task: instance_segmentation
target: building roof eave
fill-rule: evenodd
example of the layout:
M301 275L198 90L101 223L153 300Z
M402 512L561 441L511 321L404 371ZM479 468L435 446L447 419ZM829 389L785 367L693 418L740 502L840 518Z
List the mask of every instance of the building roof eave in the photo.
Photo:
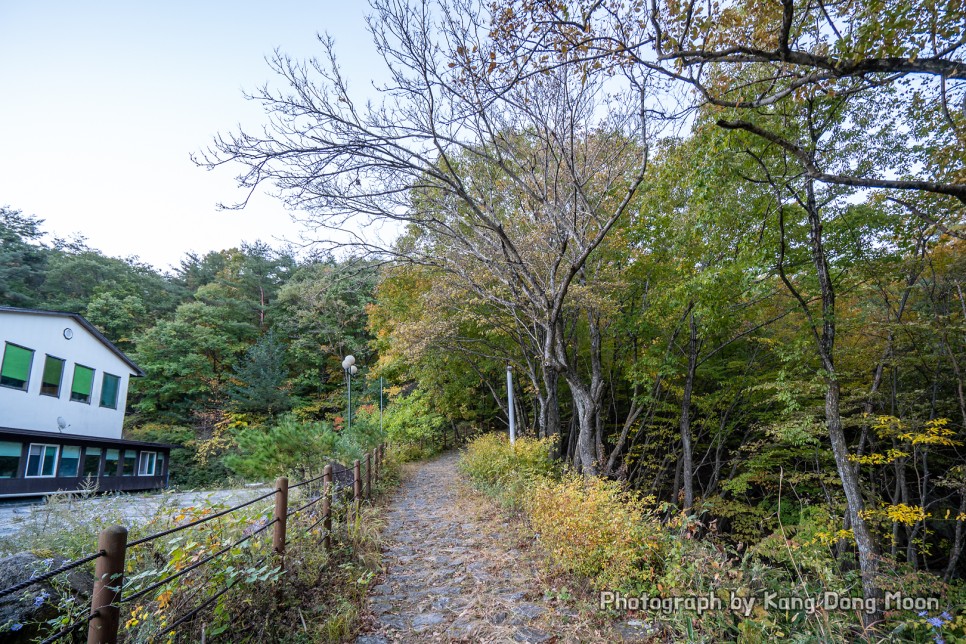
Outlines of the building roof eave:
M52 432L4 427L0 427L0 440L12 438L23 440L29 440L33 439L84 444L98 444L115 445L119 447L128 447L151 448L169 450L180 447L180 445L100 437L59 432Z

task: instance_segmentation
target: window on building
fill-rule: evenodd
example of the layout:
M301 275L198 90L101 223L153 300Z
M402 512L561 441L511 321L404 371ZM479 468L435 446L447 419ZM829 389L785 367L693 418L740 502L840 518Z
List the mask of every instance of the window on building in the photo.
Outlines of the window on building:
M80 457L80 447L76 446L63 446L61 449L60 464L56 474L60 477L76 477L78 473Z
M42 380L40 394L59 397L63 376L65 361L61 359L47 355L45 360Z
M71 388L70 400L86 403L90 403L93 383L94 370L85 366L75 364Z
M107 449L105 453L105 457L104 476L115 476L118 474L118 470L120 454L118 449Z
M27 390L34 351L8 342L5 346L3 358L0 364L0 385L25 391Z
M28 453L28 459L26 473L26 477L50 477L54 476L57 462L57 458L60 446L48 444L31 444Z
M6 442L0 442L0 478L15 478L18 474L20 460L22 448L22 444L18 442Z
M83 461L83 476L96 479L100 473L100 464L102 452L100 448L93 448L89 447L85 449Z
M137 459L137 452L134 450L124 450L123 465L122 476L133 476L135 475Z
M164 454L158 452L156 462L156 475L161 475L164 471Z
M100 394L100 407L104 407L113 409L117 409L120 379L119 377L108 373L104 373L102 381L102 386Z
M141 476L154 476L156 471L157 456L157 452L142 451L141 456L138 475Z

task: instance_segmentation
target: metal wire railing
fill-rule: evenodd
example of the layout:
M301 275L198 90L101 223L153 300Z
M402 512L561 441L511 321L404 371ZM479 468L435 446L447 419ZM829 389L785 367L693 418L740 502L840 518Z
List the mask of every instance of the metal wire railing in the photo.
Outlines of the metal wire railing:
M294 539L286 539L286 528L290 518L322 502L322 510L317 517L314 511L307 516L314 521L300 532L301 537L308 535L322 523L324 528L321 534L326 548L330 548L333 532L331 524L338 488L345 490L348 482L336 478L339 474L352 473L352 505L358 513L358 503L370 497L373 479L378 480L383 463L385 445L380 445L350 468L335 464L326 465L324 474L289 485L286 478L278 479L274 490L241 503L174 527L128 542L126 529L116 526L102 531L97 552L73 561L14 585L0 590L0 598L25 590L92 562L96 563L95 578L102 587L100 593L96 583L89 612L42 640L41 644L53 644L95 621L97 634L93 641L116 641L121 607L147 598L155 591L229 553L273 527L273 549L282 571L286 548ZM126 552L134 548L206 523L271 498L276 502L272 519L213 552L142 588L133 589L123 583ZM235 576L223 588L158 632L156 638L172 632L190 621L237 585L243 577ZM310 492L308 501L293 509L288 509L288 491L320 482L321 486L317 495ZM272 555L264 555L254 566L260 567ZM345 520L348 524L352 510L347 501ZM202 584L188 600L192 599L208 586ZM364 480L361 466L364 461L366 465ZM110 591L105 596L103 585Z
M127 548L129 549L184 530L207 522L226 515L265 499L273 497L277 494L277 489L248 501L210 515L207 515L197 520L162 531L131 542L127 544Z
M98 552L64 564L57 568L41 574L33 576L24 581L4 589L0 590L0 598L19 592L37 584L44 582L64 573L77 568L105 555L104 551L98 551Z

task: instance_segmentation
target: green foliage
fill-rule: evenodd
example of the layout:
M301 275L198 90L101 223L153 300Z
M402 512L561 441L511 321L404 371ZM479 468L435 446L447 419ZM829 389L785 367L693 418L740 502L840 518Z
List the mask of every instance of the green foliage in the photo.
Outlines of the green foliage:
M459 467L477 486L507 506L519 509L531 493L530 488L538 479L555 476L558 468L551 457L553 439L538 440L521 437L511 446L506 435L492 433L483 435L469 443L461 457Z
M0 305L26 307L36 306L39 301L37 293L44 280L44 274L47 262L47 255L38 243L43 234L40 227L43 222L35 217L23 215L20 211L0 206Z
M423 447L433 445L439 438L439 432L445 425L445 418L432 410L428 394L417 389L407 395L400 395L392 398L391 403L384 411L383 427L388 440L394 444L415 444Z
M460 468L475 486L506 505L523 510L549 567L597 590L620 591L629 596L670 597L718 597L724 609L702 612L677 609L653 621L661 641L773 641L787 637L795 641L843 641L851 639L862 623L854 611L775 610L764 607L764 596L821 600L825 591L856 597L859 580L857 570L842 571L834 556L838 519L822 508L792 508L779 514L795 520L789 525L762 510L757 516L768 520L768 534L754 545L729 545L716 531L716 523L708 524L632 491L617 482L565 473L560 476L548 458L546 442L519 439L514 450L503 436L489 434L472 441L460 459ZM927 572L895 566L896 576L885 582L885 589L922 597L944 597L944 605L952 613L966 591L963 583L945 584ZM928 635L924 619L914 611L892 611L882 629L907 637ZM727 608L732 596L756 599L747 614ZM966 634L962 618L953 618L945 634ZM727 514L728 510L716 506L716 513Z
M317 475L328 461L343 456L339 451L340 437L327 422L300 422L290 415L285 415L270 425L252 427L241 431L237 436L237 450L224 457L224 462L232 471L252 480L270 480L280 476L288 476L300 480Z
M189 427L159 423L145 423L125 432L126 439L168 444L176 446L170 451L169 474L169 484L180 489L193 489L217 486L223 486L228 480L230 472L220 461L205 458L199 452L201 445L194 430Z
M287 410L291 407L291 401L285 386L288 373L285 367L285 348L276 337L273 331L269 331L247 350L244 358L234 369L234 382L229 384L227 393L234 408L243 412L265 413L271 416Z
M293 480L302 480L320 475L323 466L332 460L344 463L359 459L383 440L378 428L378 412L373 420L371 409L363 408L358 421L354 420L351 430L336 431L330 422L301 420L293 414L284 415L264 425L257 424L237 432L235 436L236 444L223 459L226 466L238 475L253 480L270 480L280 476L287 476Z
M326 391L337 390L343 384L340 364L344 355L353 354L359 364L365 364L369 355L366 308L370 301L378 272L361 261L337 262L329 257L305 263L293 271L290 278L281 288L278 295L278 313L273 316L279 337L286 339L292 376L290 383L293 395L308 401Z
M229 594L214 598L219 589L244 586L264 588L278 582L283 575L282 569L271 556L271 531L264 531L240 545L228 547L244 535L251 534L269 522L270 508L261 505L233 512L205 523L203 530L186 530L131 552L126 561L125 592L132 595L206 557L226 549L217 559L217 564L205 566L204 574L183 575L177 584L166 584L127 606L123 615L122 630L129 641L148 641L178 616L187 612L210 597L214 601L205 629L207 636L212 637L231 631L235 620L232 614L233 597ZM203 508L183 508L170 518L175 523L194 521L225 508L216 505ZM160 530L165 522L152 522L146 526L149 531ZM234 593L255 594L253 590L244 591L239 588Z
M257 332L256 327L248 322L232 319L223 309L200 302L192 302L179 305L173 320L163 320L138 338L135 359L148 376L144 381L136 383L134 390L137 396L136 408L157 417L176 421L188 418L192 409L208 407L222 399L232 365L244 352L249 343L255 339Z

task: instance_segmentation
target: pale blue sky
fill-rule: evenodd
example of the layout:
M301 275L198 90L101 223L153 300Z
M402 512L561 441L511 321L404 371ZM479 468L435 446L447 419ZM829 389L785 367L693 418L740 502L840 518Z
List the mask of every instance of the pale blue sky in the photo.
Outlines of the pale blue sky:
M279 202L263 194L255 197L245 212L218 212L215 203L237 201L243 194L234 187L235 168L208 172L192 165L189 154L208 145L214 133L261 122L260 109L242 98L241 89L252 90L272 77L264 59L276 47L298 58L320 53L315 33L328 31L335 36L340 60L355 88L369 94L371 75L382 70L364 25L366 2L332 0L107 2L0 0L0 203L46 219L45 229L64 238L76 232L86 236L90 245L114 256L136 255L161 268L177 263L185 251L208 252L259 239L278 244L274 237L297 239L299 230Z

